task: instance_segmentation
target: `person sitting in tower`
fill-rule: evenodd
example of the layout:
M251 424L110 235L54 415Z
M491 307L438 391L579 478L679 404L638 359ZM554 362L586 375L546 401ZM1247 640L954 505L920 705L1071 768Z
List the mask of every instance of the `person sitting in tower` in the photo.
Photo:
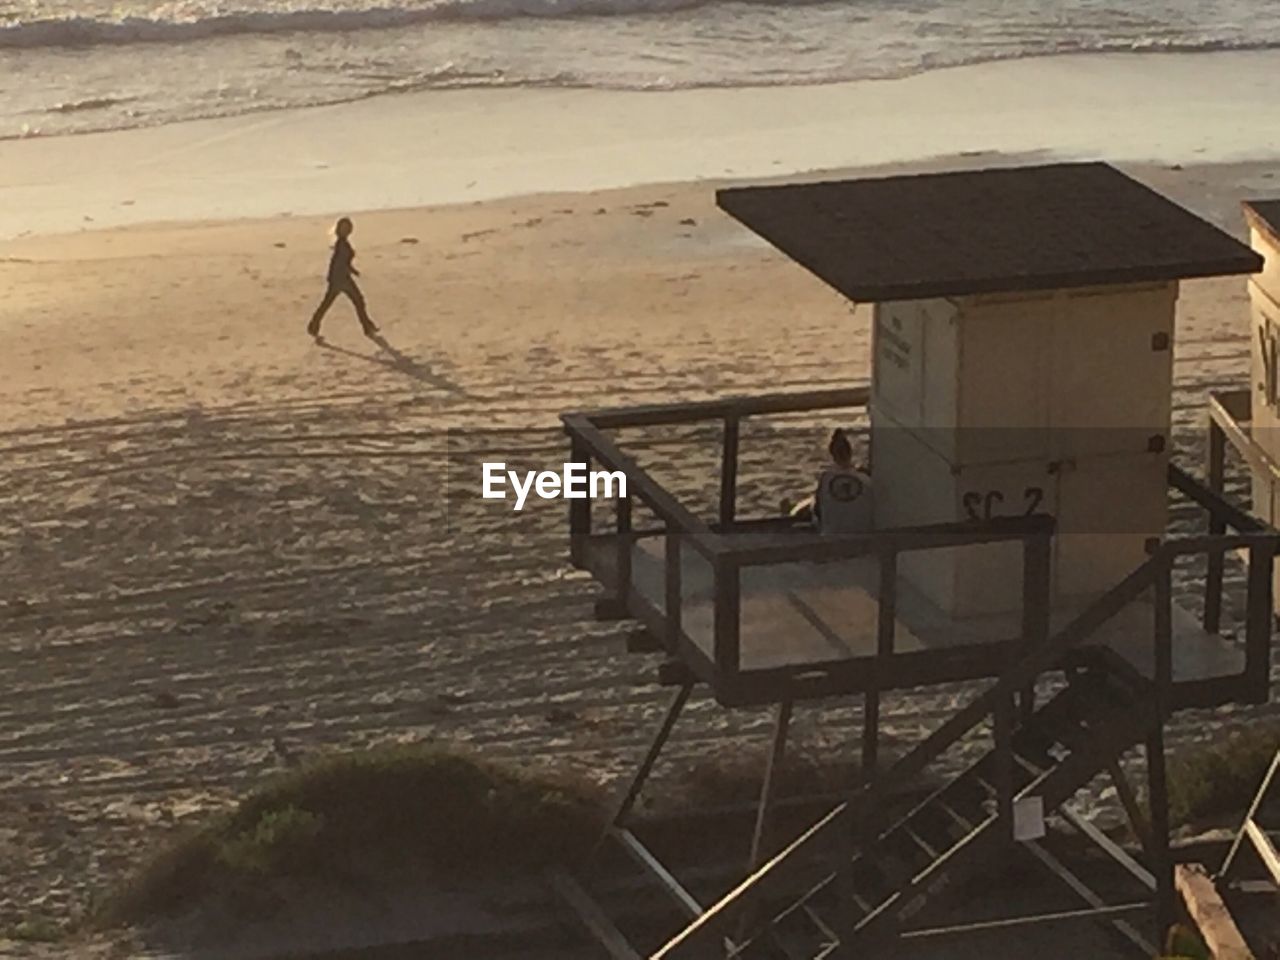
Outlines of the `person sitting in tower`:
M814 494L795 506L790 512L794 519L811 521L820 533L839 534L865 532L873 529L872 494L871 477L865 469L854 463L853 447L845 430L838 428L833 431L828 446L831 462L820 473Z
M814 497L814 518L818 530L825 534L855 533L870 531L873 526L872 501L872 482L869 473L853 462L853 448L846 432L840 427L833 431L828 447L832 463L820 473Z

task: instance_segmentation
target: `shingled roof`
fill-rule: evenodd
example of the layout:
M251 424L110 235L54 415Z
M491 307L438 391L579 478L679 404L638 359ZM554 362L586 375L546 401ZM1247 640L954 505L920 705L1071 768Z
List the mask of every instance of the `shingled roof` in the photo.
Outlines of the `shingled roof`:
M1245 211L1246 217L1250 224L1265 232L1269 233L1276 242L1280 243L1280 199L1247 201L1242 204Z
M1224 232L1104 162L1059 164L815 183L724 189L717 193L717 205L852 300L868 302L1009 291L1025 291L1251 273L1262 269L1262 257Z

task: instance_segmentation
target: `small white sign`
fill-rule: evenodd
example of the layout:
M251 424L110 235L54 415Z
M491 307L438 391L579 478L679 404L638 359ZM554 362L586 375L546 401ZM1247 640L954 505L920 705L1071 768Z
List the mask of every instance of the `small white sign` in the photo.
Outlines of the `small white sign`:
M1046 835L1046 827L1044 813L1043 798L1038 796L1015 799L1013 807L1013 834L1016 841L1022 842L1040 839Z

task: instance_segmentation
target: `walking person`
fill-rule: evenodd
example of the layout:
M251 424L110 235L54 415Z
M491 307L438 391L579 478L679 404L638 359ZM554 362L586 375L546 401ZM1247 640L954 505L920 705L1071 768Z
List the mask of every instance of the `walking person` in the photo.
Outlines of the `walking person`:
M348 239L354 229L350 218L342 217L336 223L334 229L335 241L327 275L328 287L307 328L307 332L314 337L319 337L321 320L340 294L344 294L352 301L365 335L371 337L378 332L378 328L369 317L363 295L353 278L360 275L353 265L355 253Z

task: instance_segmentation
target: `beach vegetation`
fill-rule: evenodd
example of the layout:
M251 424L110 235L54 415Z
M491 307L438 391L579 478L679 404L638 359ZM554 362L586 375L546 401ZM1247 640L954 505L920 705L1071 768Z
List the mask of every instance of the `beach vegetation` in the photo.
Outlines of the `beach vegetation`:
M1280 747L1280 723L1272 722L1255 725L1197 747L1172 755L1167 773L1171 824L1178 826L1225 816L1240 817L1255 796L1272 761Z
M444 871L452 877L530 872L581 856L597 838L604 822L602 797L594 786L574 777L532 771L481 759L459 750L416 745L399 745L320 757L275 778L247 795L237 806L163 849L120 888L101 899L95 914L100 925L135 923L178 914L202 904L223 901L242 913L269 915L282 901L282 892L310 884L361 885L369 877L420 870L424 875Z
M15 924L9 931L9 936L14 940L35 943L46 943L57 942L63 938L65 931L63 927L52 919L42 916L31 916Z

